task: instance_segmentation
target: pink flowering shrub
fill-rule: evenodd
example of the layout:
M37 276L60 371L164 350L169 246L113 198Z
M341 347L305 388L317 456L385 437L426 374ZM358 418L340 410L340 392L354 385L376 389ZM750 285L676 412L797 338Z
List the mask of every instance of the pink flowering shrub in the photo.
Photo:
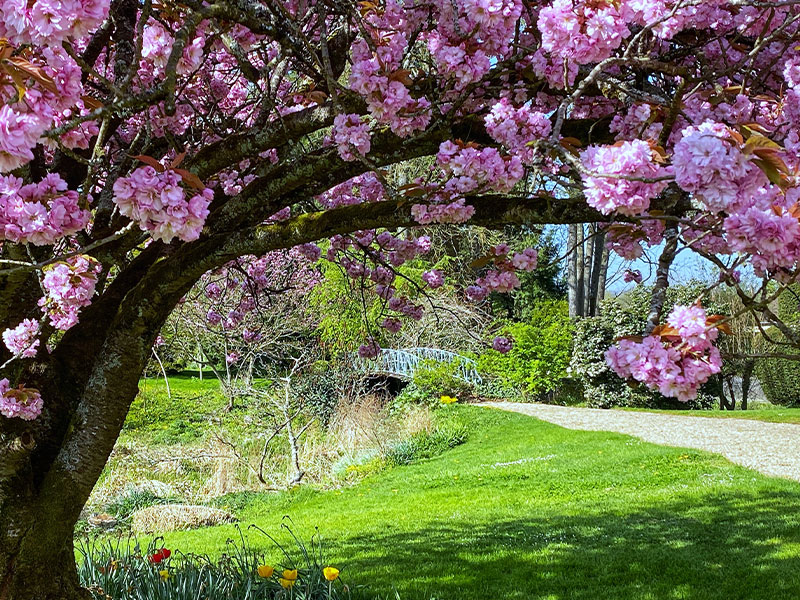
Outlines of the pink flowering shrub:
M718 334L718 319L707 317L705 310L699 306L684 306L676 305L667 319L667 325L657 327L651 334L643 338L630 337L621 339L615 346L606 351L606 361L621 378L631 378L664 395L685 402L697 396L698 388L721 369L721 357L718 349L713 346Z

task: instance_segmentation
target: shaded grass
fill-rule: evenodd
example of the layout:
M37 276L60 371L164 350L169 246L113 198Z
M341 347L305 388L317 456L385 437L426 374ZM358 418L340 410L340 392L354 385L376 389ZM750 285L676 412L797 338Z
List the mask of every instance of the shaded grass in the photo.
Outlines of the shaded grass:
M349 489L320 492L306 487L284 494L249 494L228 498L245 524L254 523L291 547L280 525L285 514L291 517L295 533L308 540L317 526L327 542L327 554L349 582L389 596L396 589L403 600L435 597L441 600L516 599L780 599L800 596L800 486L793 482L768 478L705 452L657 446L615 433L571 431L521 415L459 405L451 409L472 428L468 442L437 457L381 473ZM236 531L230 526L167 534L166 545L180 550L221 555ZM269 552L272 543L254 533L251 542Z

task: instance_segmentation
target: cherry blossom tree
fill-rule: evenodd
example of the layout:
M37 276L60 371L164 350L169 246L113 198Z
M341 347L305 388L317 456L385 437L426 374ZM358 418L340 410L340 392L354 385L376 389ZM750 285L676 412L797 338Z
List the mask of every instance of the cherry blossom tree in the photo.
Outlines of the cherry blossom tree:
M607 355L618 374L683 400L720 367L714 341L726 322L698 306L664 308L664 292L676 253L694 252L711 262L751 312L778 328L789 344L800 339L769 310L774 298L797 277L800 242L798 170L800 141L800 0L362 0L0 0L0 328L4 342L0 383L0 600L80 599L72 545L73 527L118 437L155 339L171 311L204 275L241 259L289 249L335 262L386 303L381 325L391 332L421 315L422 308L396 288L397 267L430 250L430 240L415 229L467 222L484 226L591 223L612 252L634 259L651 246L660 252L648 328L641 339L623 339ZM463 294L472 301L519 286L518 271L536 268L536 251L512 252L501 243L475 266L481 272ZM763 281L754 293L738 287L738 273L749 268ZM395 168L416 161L425 168L411 180L395 177ZM378 353L377 338L367 338L359 350L363 357ZM440 286L444 273L429 273L423 285ZM512 340L497 339L493 346L507 351Z

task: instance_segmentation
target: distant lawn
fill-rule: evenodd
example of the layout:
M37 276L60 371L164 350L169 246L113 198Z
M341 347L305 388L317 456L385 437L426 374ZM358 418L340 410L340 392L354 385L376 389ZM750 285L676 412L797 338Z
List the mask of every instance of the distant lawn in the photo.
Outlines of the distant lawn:
M784 599L800 597L800 484L765 477L705 452L656 446L619 434L568 430L521 415L474 407L450 407L473 425L470 439L463 445L424 462L383 472L352 488L323 492L303 488L293 493L248 495L228 498L246 524L255 523L285 544L289 539L279 528L284 514L292 517L295 532L307 540L317 527L325 539L331 563L340 567L347 584L371 586L369 591L393 597L396 588L402 600L436 598L440 600L561 599L605 600L618 599ZM184 551L218 555L226 551L226 539L238 536L232 525L166 535L166 546ZM268 540L253 532L250 540L261 548L270 548Z
M769 408L762 408L751 410L745 410L725 411L716 409L712 410L668 410L625 408L620 410L660 413L663 414L671 414L683 416L692 416L712 418L730 418L747 419L780 423L793 423L800 424L800 408L785 408L776 406Z

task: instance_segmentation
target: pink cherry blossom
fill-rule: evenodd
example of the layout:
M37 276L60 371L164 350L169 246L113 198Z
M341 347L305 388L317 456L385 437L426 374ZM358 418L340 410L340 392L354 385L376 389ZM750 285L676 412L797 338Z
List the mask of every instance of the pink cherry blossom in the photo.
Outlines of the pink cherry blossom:
M0 380L0 414L7 418L17 418L28 421L35 420L41 413L43 406L43 401L40 394L37 390L21 386L17 388L12 388L8 379L4 378Z
M25 319L17 327L6 329L2 334L2 339L9 351L16 356L24 358L30 358L36 356L40 342L37 338L39 333L39 323L31 319Z
M580 155L584 165L592 174L583 176L587 203L604 214L617 213L630 216L640 215L649 208L651 200L665 189L666 182L647 182L633 179L641 179L650 180L665 176L666 172L656 164L653 151L646 141L636 140L610 146L591 146Z
M705 310L698 306L675 306L666 321L672 330L659 335L655 333L639 341L632 339L622 339L605 353L607 363L621 378L631 378L668 397L673 397L684 402L696 397L699 387L721 369L721 357L718 349L713 346L719 331L709 324Z
M213 197L213 191L207 188L187 201L181 184L182 178L176 171L169 169L159 172L150 165L136 169L130 176L117 179L114 184L114 201L119 208L121 213L139 225L142 230L150 232L154 239L168 243L175 238L185 241L192 241L198 238L209 212L208 207Z
M356 159L356 155L365 156L370 150L370 137L368 124L362 122L360 116L356 114L339 114L334 120L332 135L332 141L337 147L340 156L346 161L352 161Z
M424 282L428 284L428 286L434 289L440 287L444 284L444 274L440 270L434 269L432 270L423 272L421 277Z

